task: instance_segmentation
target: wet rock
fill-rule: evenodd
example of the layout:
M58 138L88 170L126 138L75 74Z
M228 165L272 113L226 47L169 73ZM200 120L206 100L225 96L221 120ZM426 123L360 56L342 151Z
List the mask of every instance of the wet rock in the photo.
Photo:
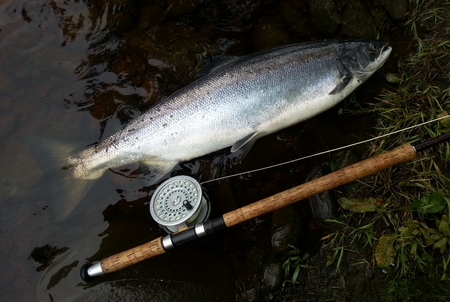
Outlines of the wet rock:
M336 170L338 170L351 165L360 161L361 159L361 157L354 151L350 149L348 150L346 150L339 160L336 166Z
M264 271L264 283L267 289L268 290L272 292L278 290L281 286L284 278L283 277L282 264L277 262L278 263L271 263L265 266Z
M16 127L17 123L17 117L11 112L7 113L0 113L0 138L2 138L13 132Z
M375 24L377 28L382 28L389 20L386 11L380 7L372 10L370 12L374 20Z
M329 219L335 219L338 215L338 205L333 190L329 190L322 193L312 196L308 198L309 206L313 217L316 222L320 225L325 225L325 221ZM328 166L320 166L313 169L311 173L307 176L306 181L308 182L312 180L316 179L330 173L331 171Z
M325 221L329 219L335 219L338 215L338 209L339 207L333 189L325 192L312 196L308 198L309 204L310 209L314 219L319 225L323 226L327 223ZM336 165L335 170L339 170L360 161L360 157L354 151L350 149L351 150L346 150L339 160ZM309 175L307 176L306 181L310 181L328 174L331 172L330 168L327 166L320 166L313 169Z
M300 215L296 209L296 208L292 206L288 206L280 209L273 212L272 217L272 235L271 240L272 246L275 251L279 253L283 253L289 249L289 245L297 245L299 238L303 235L301 227Z
M264 17L259 21L255 27L253 32L252 37L253 50L256 51L286 44L293 43L293 39L291 37L287 32L283 24L272 18Z
M164 10L160 7L155 5L150 5L152 6L147 6L141 9L139 19L137 26L140 28L149 28L153 26L155 26L161 23L165 18L165 14Z
M111 66L111 70L122 78L132 78L135 74L135 73L139 71L140 68L144 67L143 64L142 60L137 56L132 54L130 55L125 55L121 53L119 53L116 59L112 62Z
M331 35L335 33L339 26L341 22L341 17L342 13L338 5L336 0L309 0L309 5L313 23L314 23L316 29L317 29L325 34Z
M346 36L352 37L367 38L376 38L377 34L377 30L375 24L375 22L372 16L366 8L363 3L358 0L349 0L346 5L344 9L342 20L342 33Z
M406 18L409 11L409 1L407 0L380 0L381 3L386 10L389 15L393 20L398 21L404 20Z
M299 37L310 37L314 32L312 29L312 24L310 24L310 20L305 13L301 11L296 9L290 2L284 1L280 3L280 12L284 20L289 26L290 31Z

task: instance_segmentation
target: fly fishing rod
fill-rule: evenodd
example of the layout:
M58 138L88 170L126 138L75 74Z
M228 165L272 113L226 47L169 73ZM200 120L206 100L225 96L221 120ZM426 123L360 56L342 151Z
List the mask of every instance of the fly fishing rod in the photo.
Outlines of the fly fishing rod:
M193 178L185 176L179 176L169 179L159 186L153 195L150 204L150 211L154 219L170 234L153 240L133 248L108 257L98 262L83 265L80 272L81 278L86 282L91 281L93 277L117 271L144 260L164 253L188 241L211 234L226 227L230 227L268 213L312 196L352 182L398 164L414 160L418 153L433 146L450 140L450 132L434 138L429 139L413 145L406 143L395 149L369 158L324 176L271 196L224 214L222 217L204 221L209 215L208 201L202 196L201 187Z

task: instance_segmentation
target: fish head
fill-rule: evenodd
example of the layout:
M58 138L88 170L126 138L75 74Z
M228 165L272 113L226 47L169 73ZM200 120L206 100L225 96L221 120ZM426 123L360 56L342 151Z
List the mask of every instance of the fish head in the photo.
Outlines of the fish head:
M340 59L343 65L357 78L362 81L366 80L368 78L384 64L391 53L392 49L387 42L378 40L368 41L362 40L364 41L353 41L344 44L344 48Z

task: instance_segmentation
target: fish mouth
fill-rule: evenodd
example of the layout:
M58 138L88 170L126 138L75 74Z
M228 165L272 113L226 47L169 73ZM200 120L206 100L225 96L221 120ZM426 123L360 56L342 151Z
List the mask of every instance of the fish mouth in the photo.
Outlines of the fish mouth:
M392 51L392 47L387 44L383 46L378 57L376 66L374 67L377 69L381 68L387 60L389 58L390 54Z
M370 68L366 68L366 70L376 70L382 67L387 60L390 55L390 54L392 51L392 47L388 44L386 42L386 44L382 46L383 47L379 50L379 54L377 58L373 63L368 66Z
M387 52L388 52L387 55L388 57L392 50L392 47L389 45L387 44L383 46L380 53L381 54L380 56L386 53Z

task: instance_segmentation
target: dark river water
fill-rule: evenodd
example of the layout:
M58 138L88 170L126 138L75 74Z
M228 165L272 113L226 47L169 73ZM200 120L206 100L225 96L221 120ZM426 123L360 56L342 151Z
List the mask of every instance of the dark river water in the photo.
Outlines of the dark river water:
M79 271L81 266L164 235L149 214L148 203L155 186L148 186L109 170L95 185L64 220L55 220L61 181L52 175L68 151L81 149L111 135L154 103L194 80L202 63L202 57L226 53L240 55L271 46L321 38L333 38L331 34L320 34L313 30L305 33L284 31L286 20L279 16L288 10L271 1L220 1L215 4L207 1L192 1L191 5L180 1L151 1L150 5L137 1L16 1L0 0L0 253L1 258L0 301L213 301L248 301L259 296L262 273L253 267L265 261L257 249L272 251L267 237L270 230L270 216L264 216L252 222L185 245L171 252L116 273L101 277L88 284L80 280ZM285 161L369 137L372 123L370 117L341 115L337 107L310 121L259 140L243 162L237 164L227 149L177 166L171 173L189 175L202 181ZM205 184L211 203L213 217L301 183L313 166L329 157L325 156L306 162L300 162L219 182ZM374 81L358 92L369 103L381 86ZM339 108L355 106L354 100L350 99ZM297 0L296 11L303 12L301 2ZM137 168L132 166L123 171L133 171ZM274 30L266 34L267 26Z

